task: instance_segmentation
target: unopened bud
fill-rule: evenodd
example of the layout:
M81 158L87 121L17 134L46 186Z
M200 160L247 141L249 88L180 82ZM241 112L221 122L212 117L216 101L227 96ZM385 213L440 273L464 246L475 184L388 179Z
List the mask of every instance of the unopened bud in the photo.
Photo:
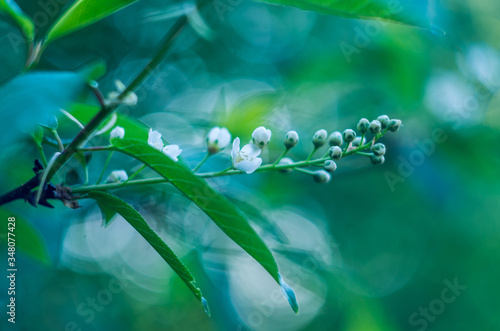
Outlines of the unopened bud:
M351 142L355 139L356 135L356 133L351 129L346 129L343 133L343 138L346 143L350 143Z
M326 141L328 135L326 130L322 129L320 130L318 130L314 135L312 140L315 147L316 148L318 148L324 145Z
M370 125L370 123L367 118L363 118L358 122L357 127L358 131L364 134L366 133Z
M294 147L298 144L299 140L299 137L297 132L295 131L290 131L286 134L284 144L287 149L290 149Z
M386 115L382 115L377 118L377 119L381 124L381 128L384 129L386 129L388 127L390 120L388 116Z
M392 119L389 124L388 127L388 128L391 132L395 132L398 131L402 123L401 120L397 119Z
M372 134L378 134L381 130L381 123L377 120L373 120L370 124L369 129Z
M338 160L342 158L342 149L338 146L334 146L330 148L329 152L329 156L334 160Z
M343 144L343 140L341 132L337 131L335 131L329 136L328 141L329 145L332 146L340 146Z
M374 154L374 155L371 156L371 160L372 164L383 164L385 161L385 157L383 155L379 156L378 156Z
M337 168L337 164L332 160L326 160L324 164L324 169L329 172L331 173L335 171Z
M376 143L371 149L374 155L378 156L382 156L385 155L386 151L386 149L385 145L381 143Z
M330 181L331 180L331 176L327 171L323 170L319 170L314 173L314 180L318 183L326 183Z
M283 157L279 162L278 165L289 165L294 163L293 160L287 157ZM292 168L282 168L284 169L280 169L278 170L282 173L290 173L292 170Z

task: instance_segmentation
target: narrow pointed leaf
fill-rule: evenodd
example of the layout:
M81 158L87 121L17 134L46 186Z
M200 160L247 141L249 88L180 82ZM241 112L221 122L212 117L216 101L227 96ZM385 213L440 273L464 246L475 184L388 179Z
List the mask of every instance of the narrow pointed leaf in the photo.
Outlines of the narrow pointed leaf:
M245 216L227 199L214 190L205 180L194 175L190 169L179 163L173 161L163 153L153 148L143 141L134 139L125 139L115 141L114 150L127 154L141 161L169 181L199 207L234 241L239 245L253 257L279 282L278 267L270 251L262 240L249 224Z
M129 155L141 161L166 179L205 212L218 227L230 238L264 267L281 287L284 283L281 279L276 262L270 250L250 225L246 216L227 199L216 191L203 179L194 175L182 162L175 162L161 152L153 148L143 141L135 139L122 139L115 142L114 149L118 151ZM284 293L295 311L296 301L294 296L290 298L290 291Z
M295 7L305 10L317 12L323 14L350 18L367 19L379 19L411 25L424 28L431 28L427 12L427 1L415 2L408 0L395 1L393 0L300 0L260 0L260 1L271 4Z
M70 33L80 29L100 20L139 0L108 0L104 1L92 0L77 0L56 22L49 31L46 39L46 43L49 43Z
M88 194L88 198L96 200L99 205L105 205L108 212L114 211L119 214L146 239L146 240L160 255L172 268L186 284L203 306L206 311L207 308L206 300L203 298L201 290L196 285L195 280L191 273L170 248L149 226L142 216L132 207L124 201L106 192L93 191Z
M4 13L10 16L17 24L28 41L32 41L34 38L34 31L35 29L34 24L30 18L22 11L15 1L11 0L0 0L0 14Z

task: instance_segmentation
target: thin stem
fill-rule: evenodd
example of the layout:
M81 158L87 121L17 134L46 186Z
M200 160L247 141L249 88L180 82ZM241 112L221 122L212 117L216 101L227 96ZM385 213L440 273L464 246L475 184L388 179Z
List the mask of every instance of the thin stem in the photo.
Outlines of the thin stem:
M96 185L99 184L102 179L111 159L113 155L114 151L110 151L108 154L108 156L105 163L100 175L96 183Z
M290 149L288 148L286 148L280 156L272 165L273 166L277 165L284 156L288 153Z
M57 130L51 130L51 131L53 134L57 142L60 153L61 152L64 150L64 145L59 135L58 134Z
M129 176L127 180L122 183L122 185L125 185L140 173L148 166L144 164L144 165L130 176Z
M79 151L86 152L106 151L113 151L113 147L111 146L92 146L94 147L80 148Z
M360 155L370 157L374 154L371 153L361 152L356 152L357 155Z
M207 153L204 157L192 170L193 173L196 173L201 167L208 159L211 155L210 153Z
M47 181L48 183L59 170L74 154L78 149L82 148L88 139L88 138L109 116L120 104L107 105L103 104L101 109L95 117L90 121L84 129L80 131L74 139L59 156L50 170L47 177ZM175 38L187 24L188 20L186 15L179 17L163 39L157 52L153 58L138 75L117 98L118 101L122 101L127 95L138 87L146 78L150 76L159 65L163 61L171 47Z
M316 147L315 146L309 155L306 159L305 162L308 162L312 157L314 155L318 148Z
M47 166L47 161L43 148L44 147L40 144L41 145L37 145L38 152L39 152L43 167L46 168Z

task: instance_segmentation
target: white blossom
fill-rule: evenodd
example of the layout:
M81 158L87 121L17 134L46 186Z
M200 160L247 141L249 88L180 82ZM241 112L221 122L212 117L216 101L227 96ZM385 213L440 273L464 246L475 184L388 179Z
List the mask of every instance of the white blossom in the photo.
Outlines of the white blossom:
M111 172L106 181L108 183L122 182L128 180L128 176L126 172L123 170L116 170L112 172Z
M262 163L262 159L258 157L261 153L261 149L254 144L248 144L244 146L240 149L240 141L239 137L234 139L233 144L231 155L234 168L245 172L249 174L254 172Z
M267 129L263 126L260 126L254 130L252 134L252 138L254 143L255 144L261 148L263 148L268 145L269 142L271 138L271 130Z
M125 132L124 128L120 127L121 126L116 126L110 133L110 140L112 140L116 138L119 139L123 139L125 134Z
M179 147L178 145L170 145L164 146L164 142L163 142L161 134L157 131L150 129L148 136L148 144L152 147L162 152L176 163L178 161L178 157L181 153L182 151Z
M117 91L110 92L108 95L108 99L110 100L114 100L124 91L125 91L126 87L120 80L116 79L115 82L115 86ZM133 92L128 92L125 97L122 101L123 104L130 106L134 106L138 103L138 99L137 95Z
M231 134L226 128L214 127L209 132L207 136L207 141L208 151L210 154L214 154L218 152L228 146L231 140Z

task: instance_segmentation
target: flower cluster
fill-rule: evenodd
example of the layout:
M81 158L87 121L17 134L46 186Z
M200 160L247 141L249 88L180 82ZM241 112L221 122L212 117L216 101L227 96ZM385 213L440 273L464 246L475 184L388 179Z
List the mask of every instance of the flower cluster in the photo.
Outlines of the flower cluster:
M290 158L284 156L299 143L299 134L295 131L290 131L286 134L283 142L285 149L281 156L274 163L263 165L263 161L260 156L263 149L269 144L272 134L271 130L261 126L253 131L251 141L242 147L240 138L236 137L233 141L231 155L233 171L239 171L250 174L261 168L261 170L278 170L283 173L289 173L293 170L311 175L316 182L325 183L331 181L331 175L337 168L336 162L347 155L356 154L370 157L372 164L382 164L385 160L386 147L381 143L376 143L387 131L396 132L401 126L401 120L391 119L385 114L372 121L364 118L360 120L357 126L358 133L352 129L347 129L341 132L336 130L329 135L327 131L323 129L318 130L312 137L313 150L305 160L295 162ZM209 132L207 136L207 145L208 151L207 156L194 170L198 170L208 157L221 151L229 145L231 138L231 134L226 128L214 127ZM319 149L325 145L329 145L328 152L318 159L311 159ZM321 169L313 171L305 168L320 167ZM371 141L367 143L367 135L371 135Z
M263 165L261 154L271 140L272 132L263 126L256 128L249 143L242 146L239 136L233 139L231 153L232 167L221 172L199 174L207 177L221 175L230 170L234 173L245 173L250 174L258 170L278 170L283 173L288 173L295 171L310 175L317 183L325 183L331 181L331 174L336 171L338 161L344 157L355 154L370 157L372 164L382 164L385 160L386 148L384 144L377 142L387 131L394 132L398 131L402 124L399 119L391 119L385 114L371 121L363 117L357 124L357 131L348 128L343 131L335 131L329 134L324 128L315 132L311 140L313 147L308 157L302 161L294 161L285 155L299 143L299 134L295 131L290 131L285 135L283 143L285 148L280 157L273 163ZM203 164L209 157L222 151L231 144L231 134L227 128L221 127L213 127L206 136L207 152L206 156L192 171L196 173ZM150 129L148 137L148 144L163 153L176 162L182 151L178 145L164 145L161 134L157 131ZM117 125L110 133L111 143L115 139L123 139L125 135L125 130ZM124 181L126 174L120 173L114 173L107 181ZM325 145L329 147L322 157L313 159L314 154ZM367 143L367 137L372 139ZM312 170L311 167L317 168Z

